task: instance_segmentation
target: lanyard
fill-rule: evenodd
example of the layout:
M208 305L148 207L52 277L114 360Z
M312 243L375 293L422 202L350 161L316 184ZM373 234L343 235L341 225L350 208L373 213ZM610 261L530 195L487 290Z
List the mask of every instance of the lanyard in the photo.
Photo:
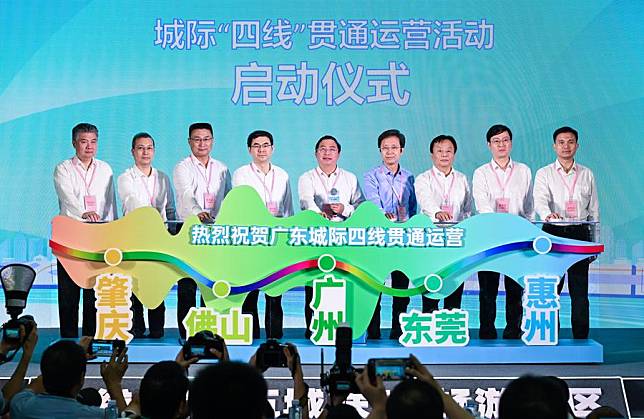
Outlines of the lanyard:
M256 172L260 170L254 166L253 163L250 163L251 170L255 175L262 183L264 190L264 197L265 203L271 202L275 183L275 170L273 170L273 173L271 186L270 191L266 186L265 180L266 176L262 177ZM268 200L266 196L266 195L268 192ZM272 170L272 165L271 168Z
M75 163L74 157L72 160L72 164L75 169L81 178L82 178L86 188L86 195L89 195L89 190L94 179L96 172L96 166L94 161L89 165L87 170L84 175L77 166L77 165L81 165L80 161L78 159L78 163ZM89 171L90 167L92 167L93 165L92 175L88 184L87 180L87 175Z
M320 174L321 169L319 172L317 167L315 170L326 192L327 198L328 198L330 192L326 185L325 181L324 180ZM331 190L334 190L337 183L340 177L341 173L340 169L336 167L336 178L332 186L331 185Z
M491 162L489 164L491 169L495 176L498 184L501 190L502 196L505 197L505 190L510 181L511 178L514 171L515 165L513 164L509 174L506 178L505 183L501 184L500 178L496 171Z
M390 181L384 170L382 166L381 165L380 170L381 172L390 186L393 193L397 201L399 206L402 206L403 197L404 191L404 187L405 187L404 183L401 183L400 192L397 192L395 188L395 174L393 175L393 179L394 180ZM400 167L398 172L399 174L400 172Z
M154 207L154 197L156 193L157 182L156 181L156 174L153 173L151 177L153 182L153 186L152 193L150 193L147 183L149 178L146 176L142 176L140 177L150 201L150 205Z
M453 188L455 182L456 176L455 176L453 168L452 168L451 172L452 178L452 180L448 189L446 193L444 191L444 184L443 187L443 200L444 204L449 202L449 197ZM440 187L440 183L437 176L436 175L433 168L432 167L431 172L431 173L433 177L436 181Z
M192 163L206 183L206 192L210 194L210 183L212 175L212 162L209 161L208 178L206 178L205 173L205 168L203 173L197 164L195 164L194 159L191 159Z
M564 185L568 191L569 193L569 200L573 200L574 191L575 189L578 178L579 172L576 168L575 171L575 175L573 179L572 185L570 186L561 172L563 169L562 167L560 171L555 164L555 169L561 178Z

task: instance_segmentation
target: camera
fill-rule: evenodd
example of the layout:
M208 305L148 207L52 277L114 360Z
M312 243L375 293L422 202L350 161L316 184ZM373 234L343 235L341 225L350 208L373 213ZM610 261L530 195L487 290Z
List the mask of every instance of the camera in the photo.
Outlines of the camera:
M117 340L101 339L92 339L89 346L88 351L90 355L95 355L98 357L111 357L114 350L118 355L125 347L125 341L116 339Z
M292 345L288 344L281 344L277 339L268 339L259 346L257 353L257 368L263 371L272 367L288 367L286 356L284 352L284 348L288 349L291 355L295 356L297 353Z
M372 358L368 360L367 369L370 381L374 384L376 383L376 379L379 375L384 381L401 381L409 377L405 374L405 369L412 366L410 358Z
M335 362L328 373L323 372L323 360L321 365L322 369L320 381L322 387L328 387L329 394L360 393L355 381L355 375L364 371L356 368L351 365L352 329L345 323L339 326L336 330L335 347L336 347L335 358Z
M34 318L30 315L25 315L20 317L12 318L8 321L2 326L3 332L2 339L7 342L12 343L16 343L21 344L20 339L20 326L24 326L25 332L24 336L25 338L30 335L31 332L36 324Z
M184 359L190 359L196 357L200 359L217 359L217 356L210 351L210 349L215 349L223 354L224 350L224 340L220 335L213 334L210 330L206 330L195 333L197 334L189 337L183 346L183 351Z

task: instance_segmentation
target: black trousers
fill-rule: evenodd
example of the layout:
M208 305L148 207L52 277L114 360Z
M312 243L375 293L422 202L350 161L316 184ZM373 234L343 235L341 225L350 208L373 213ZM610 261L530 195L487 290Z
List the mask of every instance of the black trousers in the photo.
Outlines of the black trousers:
M479 337L482 339L494 339L498 336L494 325L496 317L496 301L498 293L500 274L495 272L483 271L478 272L480 313L480 324ZM521 325L523 313L522 300L522 296L523 288L511 278L506 276L504 282L506 293L506 325L502 336L507 339L519 339L521 335Z
M180 337L184 339L186 338L186 330L183 324L183 320L191 308L196 306L196 297L197 285L192 278L182 278L177 283L177 323ZM177 223L173 228L169 228L171 234L175 235L180 232L180 231L184 223ZM201 307L206 306L202 297L200 301Z
M152 309L148 309L148 314L149 330L151 335L163 336L164 332L165 314L165 305L163 301L157 308ZM135 335L143 334L146 329L144 318L144 310L141 302L133 293L131 298L132 304L131 308L133 313L133 325L132 329Z
M267 338L280 339L283 337L283 311L281 303L282 296L272 297L265 294L265 300L266 304L265 308L264 325ZM257 306L259 294L259 290L254 290L249 293L243 303L242 308L242 313L253 315L253 338L256 339L260 337L260 331L259 318Z
M57 260L58 300L58 306L60 329L60 335L64 338L78 338L78 329L80 292L81 288L71 279L61 263ZM83 289L83 312L82 335L94 337L96 330L96 319L95 294L93 289Z
M569 268L567 272L568 288L571 300L571 324L574 339L587 339L589 334L589 310L588 287L588 275L590 262L587 258L576 263ZM584 241L591 241L590 225L581 225L561 226L549 224L544 224L543 231L556 236ZM562 278L557 289L560 294L564 285L563 274Z
M462 297L464 288L464 284L461 284L455 291L444 299L444 309L448 310L461 308ZM422 311L425 313L430 313L438 310L439 300L434 299L423 296L422 299Z
M410 301L410 297L392 297L392 324L390 338L398 338L401 333L401 329L399 319L399 314L406 312ZM367 330L367 337L371 339L379 339L381 334L380 327L381 321L380 317L381 311L381 296L379 296L373 315ZM391 276L392 288L403 289L407 289L409 284L409 280L407 276L400 271L392 271Z

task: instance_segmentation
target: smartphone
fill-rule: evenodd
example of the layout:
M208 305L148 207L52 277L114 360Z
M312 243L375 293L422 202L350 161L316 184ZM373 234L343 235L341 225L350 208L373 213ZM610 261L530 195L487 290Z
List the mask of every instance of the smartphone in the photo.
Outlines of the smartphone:
M371 381L375 383L376 377L380 377L385 381L398 381L406 379L405 370L410 364L409 358L373 358L368 360L368 373Z
M118 353L125 348L125 341L121 340L93 339L90 344L89 353L98 357L111 357L112 353L116 349Z

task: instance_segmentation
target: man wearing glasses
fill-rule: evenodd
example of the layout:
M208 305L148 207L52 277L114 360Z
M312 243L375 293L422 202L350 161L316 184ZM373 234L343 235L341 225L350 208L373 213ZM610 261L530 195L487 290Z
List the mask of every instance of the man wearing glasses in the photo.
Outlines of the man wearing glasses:
M478 213L510 213L532 220L534 215L531 184L531 171L527 165L512 160L510 156L512 148L512 131L504 125L494 125L488 131L486 135L488 147L492 155L492 160L476 169L473 176L473 196ZM479 339L497 339L497 332L494 325L496 316L496 299L498 292L500 274L495 272L483 271L478 273L480 312L480 320ZM503 339L521 339L521 322L523 313L522 300L522 287L511 278L506 276L504 282L506 293L506 326L503 333Z
M414 177L412 173L400 166L400 161L405 145L406 138L399 130L391 129L380 134L378 138L378 146L383 163L364 174L364 190L365 198L377 205L388 219L395 222L404 222L417 213L417 206L414 188ZM398 339L402 333L399 320L400 314L406 312L410 300L409 297L393 297L392 308L392 324L389 339ZM367 330L367 339L380 339L380 303L381 297L379 297L373 316ZM391 271L391 283L393 288L408 289L409 279L402 271Z
M164 173L151 166L155 153L155 141L148 133L143 132L135 135L132 140L132 147L131 151L135 164L118 177L118 193L123 206L123 215L141 207L153 207L158 211L164 221L175 219L175 204L169 177ZM164 336L165 305L162 301L158 308L148 309L148 315L150 332L148 337L157 339ZM133 324L132 333L136 339L144 336L145 328L143 313L143 307L141 302L133 293L132 298Z
M174 170L173 177L177 201L177 218L180 222L192 215L197 215L201 222L206 223L214 222L225 196L231 188L231 179L229 170L223 163L210 157L214 142L212 127L210 123L201 122L190 125L188 142L192 154L178 163ZM182 322L191 307L196 306L196 284L192 278L183 278L178 283L178 298L177 317L179 330L181 337L185 337L186 332ZM182 225L178 225L179 230Z
M233 187L241 185L248 185L255 189L269 212L276 217L287 217L293 215L292 197L288 174L282 169L272 164L271 160L274 149L273 135L266 131L258 130L252 132L247 139L247 147L252 160L249 164L240 167L234 172L232 180ZM281 304L281 296L272 297L266 294L266 307L264 325L266 332L267 338L281 339L283 335L283 312ZM253 316L253 338L260 338L260 330L257 306L259 290L254 290L249 293L242 306L242 312Z
M315 156L317 160L318 166L300 176L298 183L298 191L300 199L300 206L302 210L312 210L318 212L324 217L332 221L343 221L353 213L355 209L364 199L356 176L352 173L338 167L337 163L340 157L341 145L333 136L325 135L318 140L315 147ZM310 328L313 311L309 306L313 296L313 289L308 285L305 289L305 315L307 328L305 334L308 339L311 335Z

